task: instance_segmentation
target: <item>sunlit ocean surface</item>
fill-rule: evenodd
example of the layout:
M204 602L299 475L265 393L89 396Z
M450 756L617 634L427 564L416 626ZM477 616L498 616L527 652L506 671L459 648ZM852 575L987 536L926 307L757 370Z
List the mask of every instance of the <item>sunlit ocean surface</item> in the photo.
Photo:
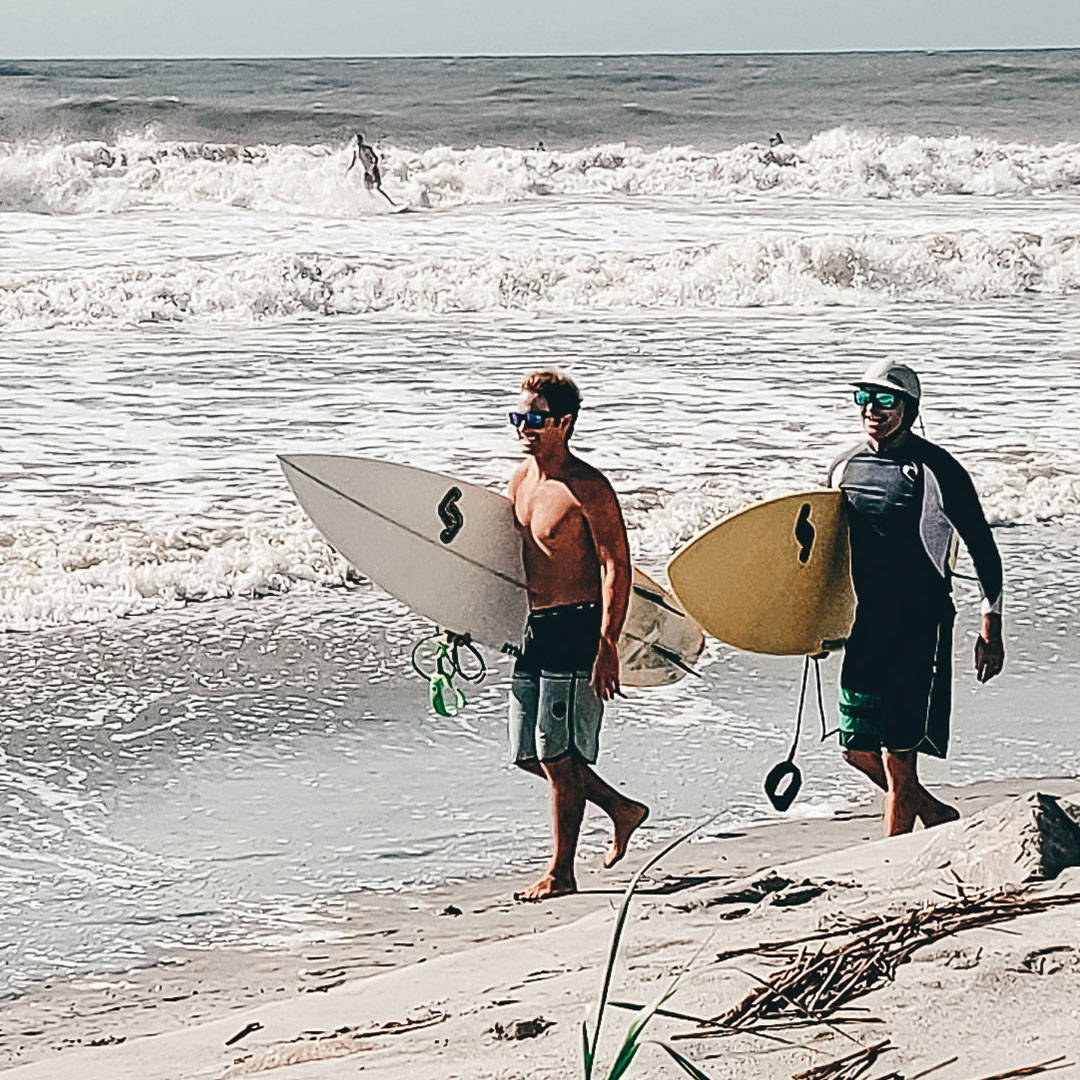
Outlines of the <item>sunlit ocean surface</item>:
M1075 710L1080 654L1072 628L1080 595L1080 424L1072 399L1080 386L1080 142L1072 141L1080 91L1074 52L883 56L320 62L14 63L0 65L0 616L0 940L7 991L44 976L124 967L162 944L265 939L343 894L433 884L537 866L549 840L545 792L504 763L505 661L499 660L461 718L434 717L407 655L428 628L372 585L353 579L296 510L274 455L315 451L377 455L500 487L518 456L504 416L525 370L554 363L571 369L586 394L578 448L609 474L624 501L636 562L659 574L676 545L722 514L760 497L819 483L835 451L859 437L847 383L872 359L909 361L924 375L926 436L953 451L974 475L1006 560L1007 673L980 689L968 673L978 598L960 581L954 755L928 774L954 780L1079 771ZM759 782L790 741L801 662L743 655L712 644L696 681L631 694L605 726L601 771L653 806L652 837L718 810L717 830L769 816ZM823 814L863 792L809 719L801 755L807 785L793 813ZM377 143L398 215L346 176L348 133L358 127ZM588 819L586 850L604 843L601 821Z

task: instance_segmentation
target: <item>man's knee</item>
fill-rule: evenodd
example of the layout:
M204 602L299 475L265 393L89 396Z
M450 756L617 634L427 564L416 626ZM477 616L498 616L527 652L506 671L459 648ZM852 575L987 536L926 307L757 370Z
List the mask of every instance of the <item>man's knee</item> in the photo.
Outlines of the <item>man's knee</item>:
M554 781L575 779L579 776L578 759L573 751L569 751L556 758L542 760L539 765L544 774Z

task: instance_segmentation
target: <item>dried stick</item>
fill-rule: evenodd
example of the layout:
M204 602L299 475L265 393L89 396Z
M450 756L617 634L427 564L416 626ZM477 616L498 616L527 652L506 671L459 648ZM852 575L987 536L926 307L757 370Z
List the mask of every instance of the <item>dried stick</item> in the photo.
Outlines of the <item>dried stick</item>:
M1008 1080L1035 1075L1045 1072L1071 1067L1073 1063L1067 1061L1064 1055L1058 1057L1036 1065L1021 1067L995 1074L991 1076L980 1078L980 1080Z
M854 1066L870 1066L885 1049L892 1049L890 1041L886 1039L868 1047L862 1048L846 1056L794 1075L792 1080L826 1080L840 1073L845 1073Z
M712 1018L713 1023L725 1027L742 1027L759 1020L779 1016L791 1010L819 1020L894 976L897 968L921 947L964 930L977 927L999 928L994 924L1054 907L1080 902L1080 893L1045 896L1025 896L1015 892L995 892L979 896L967 895L947 903L925 907L888 920L877 919L846 943L836 947L823 946L817 955L811 955L802 947L795 962L766 980L750 975L759 984L728 1012ZM868 919L856 925L866 927ZM787 948L796 942L785 942Z

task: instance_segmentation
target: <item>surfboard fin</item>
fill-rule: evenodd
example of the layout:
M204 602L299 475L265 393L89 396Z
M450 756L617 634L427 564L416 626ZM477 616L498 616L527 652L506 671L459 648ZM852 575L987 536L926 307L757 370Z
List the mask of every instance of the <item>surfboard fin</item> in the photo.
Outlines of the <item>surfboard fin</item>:
M681 617L686 617L685 613L668 602L662 594L649 590L638 585L634 585L633 590L636 594L660 607Z
M703 678L703 676L687 663L677 654L672 651L654 643L650 643L650 648L667 661L677 667L686 672L699 678Z

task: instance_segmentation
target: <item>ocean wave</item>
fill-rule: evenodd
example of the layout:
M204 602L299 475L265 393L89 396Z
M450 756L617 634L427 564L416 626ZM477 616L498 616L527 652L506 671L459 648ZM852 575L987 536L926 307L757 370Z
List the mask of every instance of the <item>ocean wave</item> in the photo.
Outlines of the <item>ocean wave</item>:
M1063 462L1031 463L992 472L981 479L979 487L987 517L992 525L1022 525L1073 517L1080 513L1080 477L1073 466Z
M290 592L344 586L351 575L346 563L329 549L296 510L281 522L138 523L126 522L0 527L0 631L24 631L80 623L91 623L217 599L257 598Z
M277 518L193 522L185 520L91 522L75 527L70 524L0 526L0 631L27 631L141 615L213 600L255 600L269 596L340 589L360 580L342 559L331 550L298 510L292 508ZM657 492L645 500L629 497L623 502L636 561L659 574L673 551L689 538L728 513L763 498L775 497L800 486L787 469L752 483L736 480L711 480L689 491ZM1031 524L1080 516L1080 478L1066 462L984 470L974 476L988 517L994 525Z
M0 326L19 330L88 325L178 322L190 320L243 321L309 316L331 317L385 312L435 314L456 312L714 309L726 307L856 305L892 301L976 301L1027 294L1068 295L1080 291L1080 236L969 232L895 238L867 235L795 235L743 236L651 254L622 251L587 253L540 249L495 250L459 257L447 255L364 259L318 253L246 255L113 270L99 269L50 274L0 273Z
M749 142L715 154L680 146L651 151L620 143L563 152L496 147L407 149L391 146L381 147L385 185L398 200L418 208L513 202L545 196L648 195L664 194L703 198L742 197L781 194L860 199L908 198L929 195L1019 195L1070 190L1080 183L1080 142L1045 145L1007 143L965 136L942 138L890 135L839 128L820 133L805 143L766 147ZM350 156L345 146L254 145L162 142L133 135L113 143L0 143L0 209L53 213L118 213L152 205L182 208L212 205L348 217L386 211L379 199L368 196L345 170ZM157 105L170 109L172 100L162 98Z
M822 477L807 473L800 482L785 468L783 478L767 476L751 487L744 482L710 480L694 490L666 494L655 506L635 509L631 499L626 507L637 555L650 567L662 566L678 547L723 517L761 500L779 497L796 489L816 486ZM1080 479L1073 465L1064 460L1056 463L1010 464L1007 469L989 463L974 472L973 478L988 520L993 527L1032 525L1074 518L1080 515Z

